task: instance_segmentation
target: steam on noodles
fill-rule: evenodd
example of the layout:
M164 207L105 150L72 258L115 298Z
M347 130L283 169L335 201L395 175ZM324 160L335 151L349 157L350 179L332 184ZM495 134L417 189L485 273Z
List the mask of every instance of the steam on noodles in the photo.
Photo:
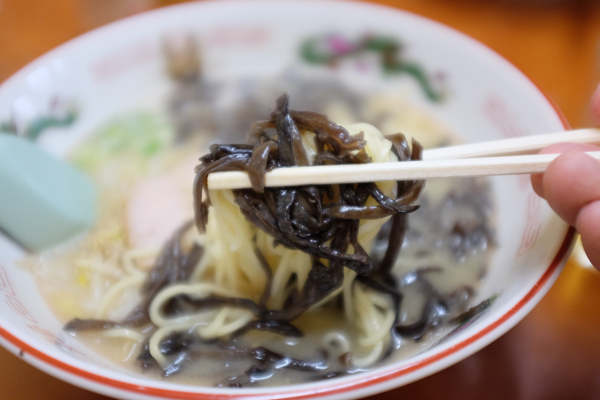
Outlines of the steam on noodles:
M92 319L73 318L64 328L70 332L100 332L103 337L134 343L140 351L136 357L143 369L170 376L194 369L197 364L217 366L221 377L214 383L221 386L254 386L280 374L291 382L334 377L363 370L388 356L404 340L419 341L438 325L465 311L473 290L466 286L442 295L430 281L441 269L433 265L411 270L400 279L392 273L405 238L409 215L419 207L414 205L423 187L423 181L388 182L275 188L264 188L264 172L280 167L373 162L406 162L421 158L422 148L414 139L411 147L402 134L385 136L368 123L341 127L319 113L289 111L287 95L282 95L268 119L252 124L246 145L210 145L210 153L200 158L194 189L195 220L181 226L161 249L126 249L121 261L125 274L101 296ZM227 170L247 170L253 189L207 191L207 174ZM415 302L418 318L408 321L401 311L404 293L417 290L426 297ZM121 307L125 293L139 292L138 304L118 318L108 317ZM490 238L486 226L474 240ZM143 263L155 259L149 272L143 272ZM286 371L300 371L292 379Z

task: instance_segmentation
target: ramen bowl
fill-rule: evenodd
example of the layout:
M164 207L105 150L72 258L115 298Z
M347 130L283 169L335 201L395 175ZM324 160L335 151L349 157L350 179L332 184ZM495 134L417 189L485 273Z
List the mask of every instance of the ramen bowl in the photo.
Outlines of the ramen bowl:
M251 123L256 108L266 116L273 99L284 90L299 101L295 106L345 117L357 107L353 99L371 98L371 105L397 101L397 112L379 120L382 131L404 126L407 134L418 134L418 119L427 114L461 141L471 143L567 130L566 122L540 90L519 71L494 52L461 33L427 19L394 9L355 2L227 2L190 3L169 7L119 21L76 38L32 62L0 86L0 122L21 134L30 134L41 148L60 157L67 157L83 140L111 121L136 112L163 113L176 85L165 71L164 43L180 43L192 38L200 55L203 88L213 96L198 104L206 116L198 130L216 132L220 139L232 141ZM12 353L53 376L89 390L122 399L217 399L224 398L333 399L359 398L404 385L444 369L483 348L518 323L547 292L560 273L571 250L574 234L532 190L528 176L507 176L489 178L494 205L495 247L482 285L472 303L487 305L409 358L387 362L359 374L332 379L278 387L224 388L178 384L129 371L101 357L63 330L63 325L45 302L31 273L21 265L26 253L6 235L0 235L0 343ZM378 109L356 111L372 116ZM236 121L247 122L241 129ZM369 47L365 42L381 44Z

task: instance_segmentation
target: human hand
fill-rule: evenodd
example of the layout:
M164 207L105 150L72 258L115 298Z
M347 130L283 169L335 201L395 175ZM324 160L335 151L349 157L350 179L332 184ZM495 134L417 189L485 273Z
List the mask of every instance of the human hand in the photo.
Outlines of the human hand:
M599 146L568 143L549 146L540 153L553 154L562 153L549 166L544 174L538 174L532 175L532 185L537 194L548 201L553 210L565 221L576 228L581 236L582 243L588 257L594 266L600 270L600 162L584 154L587 151L600 151ZM591 107L592 114L596 123L600 124L600 86L592 98Z

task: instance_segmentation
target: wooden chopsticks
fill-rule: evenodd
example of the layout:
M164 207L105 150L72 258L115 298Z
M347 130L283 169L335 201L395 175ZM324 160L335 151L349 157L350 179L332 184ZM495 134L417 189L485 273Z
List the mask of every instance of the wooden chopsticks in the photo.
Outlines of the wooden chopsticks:
M322 184L408 180L449 177L526 174L543 172L559 154L533 154L551 144L564 142L600 144L600 129L583 129L578 130L480 143L425 150L423 156L423 161L385 163L353 164L281 168L268 172L265 176L265 186L270 187ZM212 173L208 177L208 189L235 189L252 187L246 172L232 171ZM600 151L586 153L600 161Z

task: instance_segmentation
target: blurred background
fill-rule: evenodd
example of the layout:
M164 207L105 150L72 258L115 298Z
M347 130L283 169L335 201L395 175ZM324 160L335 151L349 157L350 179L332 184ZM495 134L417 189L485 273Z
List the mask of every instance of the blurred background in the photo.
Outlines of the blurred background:
M407 386L370 398L379 400L404 398L417 399L600 399L600 273L586 265L583 259L572 257L561 277L539 305L515 328L482 351L439 373ZM374 2L420 14L455 28L477 39L506 58L533 80L560 108L573 128L592 126L588 105L590 97L600 82L600 0L382 0ZM152 9L181 2L172 0L0 0L0 83L36 57L74 37L112 21ZM47 376L0 348L0 397L4 399L28 398L35 399L106 399Z

